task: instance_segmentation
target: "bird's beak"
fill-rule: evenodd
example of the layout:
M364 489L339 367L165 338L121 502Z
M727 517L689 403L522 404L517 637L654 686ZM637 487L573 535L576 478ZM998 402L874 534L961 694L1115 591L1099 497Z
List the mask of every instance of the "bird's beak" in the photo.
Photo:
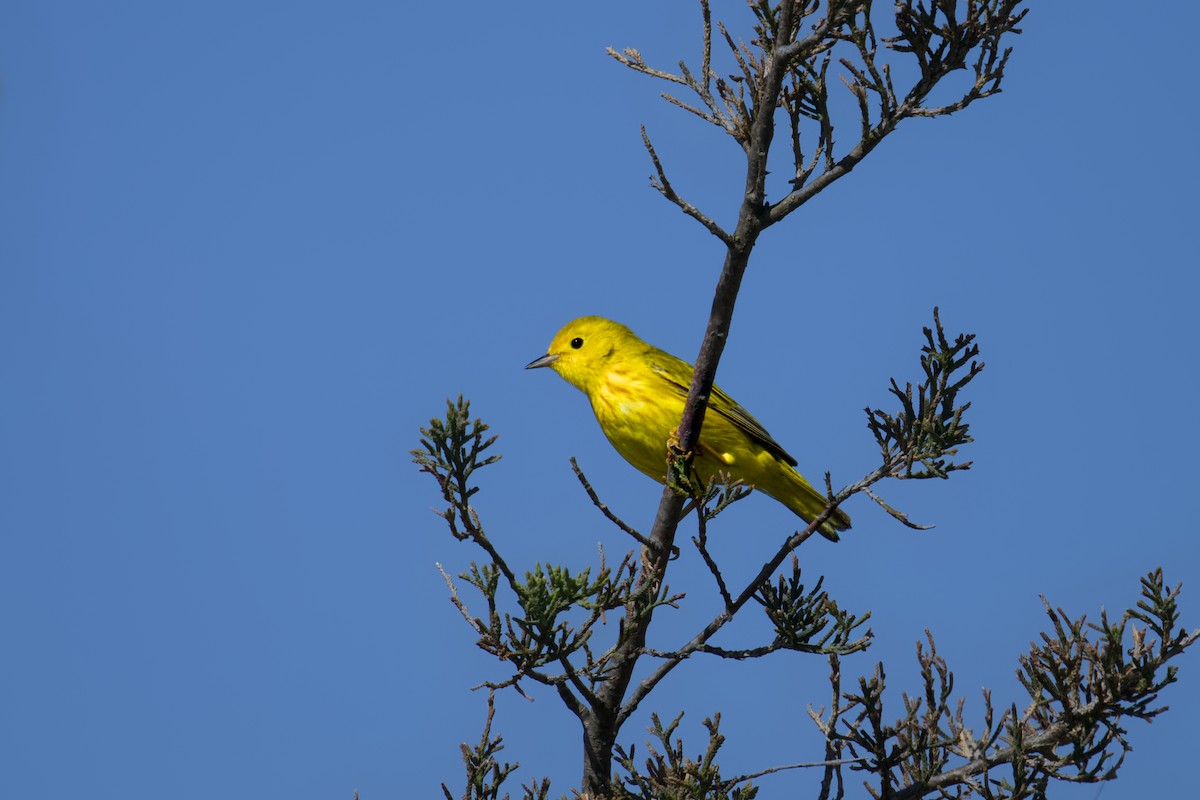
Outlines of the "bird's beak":
M545 367L549 366L558 359L558 356L554 354L546 354L536 359L527 365L526 365L525 369L531 369Z

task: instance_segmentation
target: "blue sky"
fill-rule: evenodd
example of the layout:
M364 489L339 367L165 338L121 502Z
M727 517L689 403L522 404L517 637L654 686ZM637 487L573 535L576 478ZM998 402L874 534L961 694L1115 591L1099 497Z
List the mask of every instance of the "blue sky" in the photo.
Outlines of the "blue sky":
M478 554L451 539L432 513L436 487L408 462L418 428L461 391L499 435L504 461L484 473L478 509L514 566L556 561L578 567L626 545L576 486L566 459L575 454L604 498L627 519L648 528L660 490L608 448L581 395L548 372L523 372L563 322L587 312L611 316L686 359L696 354L721 257L716 241L650 190L637 125L646 123L680 190L725 223L736 210L741 167L734 143L655 98L662 88L607 59L604 46L636 46L655 65L698 59L698 15L690 2L529 5L356 3L79 3L9 0L0 10L0 609L3 647L0 796L77 797L436 797L441 780L460 790L458 742L478 738L484 698L468 688L505 673L474 647L434 565L458 573ZM855 172L765 237L747 276L719 379L817 479L828 468L840 486L875 465L862 407L884 403L887 377L913 377L921 329L937 304L949 329L977 332L988 367L972 389L975 469L950 481L882 486L882 495L936 530L908 532L862 500L849 506L856 526L837 547L819 540L801 550L803 564L849 609L874 611L875 647L845 663L848 677L885 660L894 689L916 687L914 643L932 628L975 713L985 684L1001 703L1019 699L1014 660L1043 627L1040 593L1073 613L1121 610L1137 598L1139 576L1159 564L1184 585L1185 622L1200 626L1200 566L1194 510L1197 273L1195 108L1188 76L1200 9L1181 3L1151 37L1131 38L1128 15L1059 3L1034 8L1016 45L1004 93L950 119L908 122ZM805 705L826 703L821 660L784 656L753 664L692 663L677 671L626 729L625 742L639 742L650 711L687 714L682 732L697 753L703 716L722 710L730 773L817 756ZM1190 655L1155 724L1130 723L1135 751L1104 799L1167 795L1190 778L1194 720L1200 713L1200 664ZM563 793L579 780L579 727L552 695L534 691L535 703L504 695L496 722L525 781L545 773ZM795 518L763 496L729 510L715 536L732 573L752 571ZM671 580L690 600L657 628L664 648L681 641L715 606L697 556L686 552ZM766 797L814 785L812 774L764 779ZM721 641L729 647L756 641L757 621ZM1068 788L1055 796L1093 798L1097 787Z

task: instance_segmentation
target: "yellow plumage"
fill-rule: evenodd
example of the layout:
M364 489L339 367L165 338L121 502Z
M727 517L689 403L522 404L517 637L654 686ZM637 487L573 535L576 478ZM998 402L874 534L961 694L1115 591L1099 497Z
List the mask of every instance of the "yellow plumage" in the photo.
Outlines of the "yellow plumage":
M693 366L639 339L629 328L606 319L592 316L572 320L555 335L546 354L529 364L526 368L549 367L586 394L604 434L620 454L637 469L661 483L665 481L667 441L679 425L693 373ZM700 480L706 482L721 471L773 497L805 520L812 520L826 505L827 500L792 467L797 463L749 413L714 385L693 465ZM850 518L839 509L821 526L820 533L836 542L838 531L850 528Z

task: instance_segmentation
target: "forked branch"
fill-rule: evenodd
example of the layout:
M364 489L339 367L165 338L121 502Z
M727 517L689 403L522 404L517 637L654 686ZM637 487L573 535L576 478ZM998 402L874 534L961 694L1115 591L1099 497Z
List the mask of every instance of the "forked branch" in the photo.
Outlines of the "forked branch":
M700 71L696 72L681 60L677 72L652 67L637 49L608 50L609 56L638 73L688 89L695 100L682 99L667 91L663 98L722 130L739 144L751 165L746 195L768 205L761 227L776 223L851 170L906 118L944 116L962 110L975 101L1000 93L1011 49L1005 45L1025 15L1021 0L971 0L949 3L938 0L902 0L895 4L894 23L899 35L880 38L876 33L872 0L783 0L775 3L747 0L756 20L750 44L735 39L721 22L716 23L731 70L723 75L713 64L713 22L709 0L700 0L702 23ZM766 168L776 112L782 112L788 123L792 175L781 197L767 203ZM857 119L855 138L842 153L835 153L835 132L841 125L830 102L829 67L835 62L846 71L837 78L855 100ZM643 129L643 139L658 174L651 185L728 245L728 233L671 187L661 160ZM975 79L954 101L928 106L925 100L947 76L959 70L972 70ZM918 72L910 85L898 92L892 79L893 63L881 57L879 44L887 51L912 57Z

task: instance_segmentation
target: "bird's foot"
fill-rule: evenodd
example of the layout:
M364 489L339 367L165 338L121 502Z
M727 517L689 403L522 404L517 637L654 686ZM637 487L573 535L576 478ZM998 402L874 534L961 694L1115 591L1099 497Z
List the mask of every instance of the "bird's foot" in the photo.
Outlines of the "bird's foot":
M666 483L672 490L681 495L689 497L696 497L699 488L694 478L692 466L695 453L691 451L684 451L680 445L678 435L678 428L672 430L667 441L666 478Z

